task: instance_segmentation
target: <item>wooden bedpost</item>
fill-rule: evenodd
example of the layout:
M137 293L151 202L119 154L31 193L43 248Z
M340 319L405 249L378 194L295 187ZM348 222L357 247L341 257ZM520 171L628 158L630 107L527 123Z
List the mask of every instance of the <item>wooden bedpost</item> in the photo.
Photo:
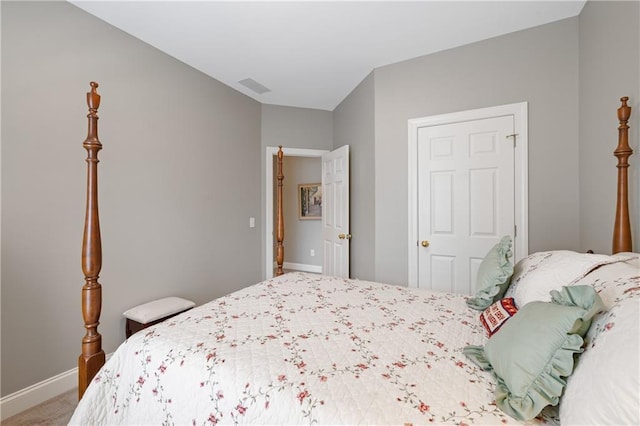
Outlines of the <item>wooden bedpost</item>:
M87 104L89 109L88 120L88 135L82 146L87 150L87 198L82 250L82 268L85 278L85 283L82 289L82 311L86 332L82 340L82 352L78 360L79 376L79 399L81 398L92 379L105 362L105 354L101 346L101 336L97 329L101 311L101 285L97 282L102 264L101 242L98 209L98 177L97 173L98 161L98 153L103 146L98 138L97 115L100 102L100 96L96 90L99 84L91 82L91 91L87 93Z
M613 253L632 251L632 241L628 201L628 158L633 152L628 143L628 131L629 127L627 123L630 117L631 111L631 107L627 106L628 97L621 97L622 106L617 110L618 119L620 123L618 145L614 152L614 156L619 160L617 166L618 170L617 199L612 249Z
M283 268L284 254L284 248L283 244L284 236L283 198L283 182L284 178L283 171L283 153L282 146L279 146L279 150L277 154L277 189L276 200L277 204L276 225L276 239L277 243L276 248L276 259L277 267L275 276L279 276L284 274Z

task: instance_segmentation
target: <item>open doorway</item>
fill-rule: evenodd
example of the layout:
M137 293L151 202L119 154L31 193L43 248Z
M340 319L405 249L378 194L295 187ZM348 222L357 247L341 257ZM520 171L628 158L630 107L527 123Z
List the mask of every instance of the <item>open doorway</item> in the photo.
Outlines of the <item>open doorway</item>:
M278 147L266 147L265 178L265 196L266 200L265 219L265 279L272 278L274 274L274 202L275 198L274 181L274 157L277 155ZM318 158L317 169L318 180L314 182L302 182L311 184L320 182L321 170L321 156L329 151L323 150L318 150L291 148L282 147L285 158ZM285 268L307 270L310 272L322 272L322 268L311 270L310 271L307 264L295 262L291 263L286 259L290 258L287 243L287 239L289 224L299 220L298 214L291 215L285 212L285 237L284 241L285 247ZM285 195L290 205L298 205L297 193L298 189L298 183L294 182L288 175L286 167L284 170L284 183L286 190L289 194ZM310 256L312 249L303 248L309 252L300 254ZM291 201L291 192L293 192L295 198ZM317 251L313 254L317 256L322 254ZM300 248L290 247L295 250L300 250ZM305 174L300 174L302 180ZM321 241L321 233L318 240Z

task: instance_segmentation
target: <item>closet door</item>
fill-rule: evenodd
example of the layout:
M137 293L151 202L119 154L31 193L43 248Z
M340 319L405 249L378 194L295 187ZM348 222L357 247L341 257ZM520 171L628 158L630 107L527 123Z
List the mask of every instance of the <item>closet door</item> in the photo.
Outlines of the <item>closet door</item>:
M514 132L514 116L502 116L454 123L421 127L418 131L418 287L441 291L470 294L475 292L475 282L478 268L486 253L505 235L514 236L515 212L514 189L514 142L510 137Z

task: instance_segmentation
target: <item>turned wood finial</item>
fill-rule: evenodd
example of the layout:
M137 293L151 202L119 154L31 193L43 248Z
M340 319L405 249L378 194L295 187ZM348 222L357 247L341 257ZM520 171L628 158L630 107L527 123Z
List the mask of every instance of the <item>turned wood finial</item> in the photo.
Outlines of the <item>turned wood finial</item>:
M630 147L628 141L628 121L630 117L632 108L627 105L628 97L621 97L621 105L617 111L617 116L620 123L618 128L619 132L618 143L613 155L619 160L617 165L618 171L617 198L612 250L614 254L620 252L632 252L632 241L628 201L628 158L632 155L633 151Z
M277 204L276 227L276 239L277 243L276 248L276 260L277 266L275 275L279 276L284 274L283 266L284 256L284 248L283 244L284 236L283 198L283 182L284 178L283 171L283 158L284 154L281 146L279 146L279 150L277 154Z
M91 91L87 93L87 104L89 108L90 114L96 114L100 104L100 96L97 92L97 88L99 87L99 84L95 82L90 82Z
M81 398L92 379L105 362L105 354L101 346L101 334L97 331L101 310L101 286L98 281L102 263L101 241L98 208L98 152L103 148L98 138L97 123L98 119L97 112L100 102L100 97L96 90L99 84L91 82L91 91L87 93L87 105L89 109L87 139L82 143L87 152L87 198L81 260L85 283L82 289L82 313L84 321L85 335L82 340L82 352L78 359L79 398Z
M86 94L87 105L89 110L87 117L88 119L88 128L87 137L83 144L84 147L88 150L90 145L98 145L98 151L101 147L101 143L98 139L98 130L97 125L98 115L97 115L101 97L97 92L98 83L94 82L90 82L91 91Z
M620 122L625 124L629 120L631 111L631 107L627 106L628 97L621 97L620 100L622 104L618 109L617 112L618 118Z

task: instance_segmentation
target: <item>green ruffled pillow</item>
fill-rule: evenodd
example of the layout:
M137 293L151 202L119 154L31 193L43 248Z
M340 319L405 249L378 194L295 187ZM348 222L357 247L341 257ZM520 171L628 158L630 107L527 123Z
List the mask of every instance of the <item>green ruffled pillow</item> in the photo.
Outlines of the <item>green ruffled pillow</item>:
M497 407L518 420L532 420L548 405L557 405L566 383L566 379L574 370L574 355L582 352L583 338L590 326L593 315L605 309L600 297L591 286L563 287L561 291L551 291L552 302L532 302L525 305L491 337L485 346L468 346L463 349L464 354L483 370L492 372L497 382L495 393Z
M496 301L501 299L507 289L514 268L511 260L512 252L512 240L511 236L504 236L487 254L481 263L478 270L476 282L476 286L477 290L474 296L466 301L467 305L472 308L480 311L484 310Z

